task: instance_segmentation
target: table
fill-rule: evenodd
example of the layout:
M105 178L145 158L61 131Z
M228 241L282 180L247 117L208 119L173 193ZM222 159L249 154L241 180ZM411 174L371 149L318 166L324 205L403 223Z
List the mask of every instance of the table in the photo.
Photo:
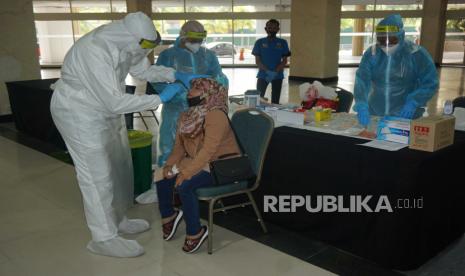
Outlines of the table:
M266 157L261 184L255 195L259 207L263 211L264 195L299 195L304 196L341 195L347 204L351 195L372 195L374 200L385 194L393 206L393 212L363 213L311 213L302 208L298 208L296 213L281 213L267 212L263 214L265 221L274 223L373 261L388 268L404 270L414 269L427 261L464 233L465 229L465 186L462 180L452 180L463 175L463 163L465 151L465 132L456 132L453 145L433 153L412 150L405 148L395 153L356 145L367 141L355 138L334 135L287 127L280 127L275 129ZM423 198L423 209L394 208L400 198L400 207L417 202L419 198ZM378 200L369 203L373 210ZM409 202L401 201L409 198Z
M50 85L59 79L49 79L22 81L6 82L12 113L15 124L17 130L38 139L54 145L61 149L66 149L65 144L54 124L51 116L50 107L50 103L53 92L50 88Z

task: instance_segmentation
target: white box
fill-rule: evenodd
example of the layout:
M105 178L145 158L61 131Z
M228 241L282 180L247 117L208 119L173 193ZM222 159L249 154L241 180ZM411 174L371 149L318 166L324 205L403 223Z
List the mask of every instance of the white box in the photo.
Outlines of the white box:
M396 117L389 116L385 116L379 121L377 129L377 140L383 140L405 144L409 144L409 140L410 130L411 121L407 119Z
M287 123L297 125L303 125L304 123L304 113L288 111L284 110L277 110L276 113L276 117L278 122Z

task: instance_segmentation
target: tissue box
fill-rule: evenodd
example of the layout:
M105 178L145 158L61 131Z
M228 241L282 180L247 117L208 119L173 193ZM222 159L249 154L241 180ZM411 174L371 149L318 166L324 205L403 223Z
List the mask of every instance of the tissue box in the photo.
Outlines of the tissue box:
M430 116L411 121L411 135L409 148L419 150L433 152L452 144L454 140L454 135L455 117L451 116Z
M324 109L318 108L313 108L312 111L313 111L315 115L314 116L316 122L323 121L331 119L332 108L322 108Z
M384 116L379 122L377 128L377 140L383 140L405 144L409 144L409 138L411 125L411 121L407 119L397 117L389 116Z

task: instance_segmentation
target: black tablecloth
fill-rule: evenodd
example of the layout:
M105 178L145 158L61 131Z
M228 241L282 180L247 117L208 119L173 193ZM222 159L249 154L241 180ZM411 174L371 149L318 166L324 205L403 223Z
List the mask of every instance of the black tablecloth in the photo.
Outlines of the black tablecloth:
M62 149L66 149L64 142L54 124L51 116L50 107L50 102L53 92L50 88L50 85L59 79L44 79L40 80L6 82L13 117L17 130L43 141L50 143Z
M394 208L392 213L385 212L375 213L311 213L302 208L298 208L296 213L264 213L265 220L303 233L313 238L318 239L387 267L401 270L414 269L428 260L453 241L463 234L465 227L465 191L463 178L465 149L465 132L456 132L454 145L433 153L411 150L406 148L396 152L392 152L356 145L367 141L359 139L332 135L285 127L275 129L266 157L261 185L255 194L259 206L263 211L263 195L311 195L342 195L347 206L350 195L373 195L373 200L385 194ZM397 200L402 198L417 199L423 198L423 209L396 209ZM373 210L378 201L370 201Z

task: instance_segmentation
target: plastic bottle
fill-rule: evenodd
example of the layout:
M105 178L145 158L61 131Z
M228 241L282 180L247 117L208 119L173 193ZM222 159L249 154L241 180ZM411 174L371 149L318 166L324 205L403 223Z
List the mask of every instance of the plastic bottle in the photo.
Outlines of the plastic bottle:
M451 115L453 112L453 104L451 100L446 100L444 104L443 114L447 115Z

